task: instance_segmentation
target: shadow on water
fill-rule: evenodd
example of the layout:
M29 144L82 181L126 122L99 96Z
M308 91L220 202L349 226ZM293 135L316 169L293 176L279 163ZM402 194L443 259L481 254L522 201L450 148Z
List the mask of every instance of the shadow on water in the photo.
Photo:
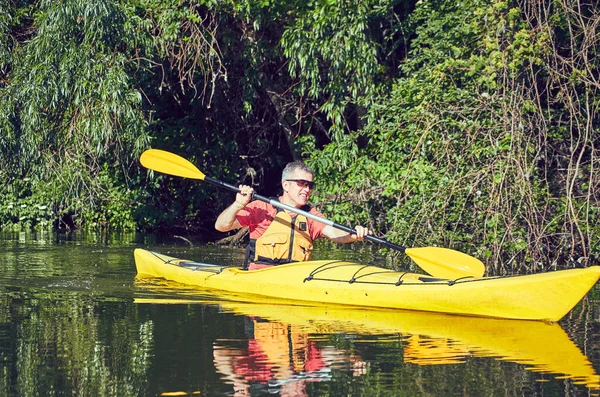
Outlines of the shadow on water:
M156 279L136 280L132 251L137 247L149 248L166 254L220 264L239 264L243 258L243 248L189 245L183 241L150 236L113 235L0 233L0 396L75 395L136 396L183 395L329 395L384 396L445 395L597 395L600 385L597 373L600 363L600 331L597 306L598 287L559 324L536 322L486 319L410 312L318 306L277 305L267 302L237 302L235 297L220 295L218 299L200 290ZM328 245L318 248L315 256L385 264L387 260L374 250L338 249Z

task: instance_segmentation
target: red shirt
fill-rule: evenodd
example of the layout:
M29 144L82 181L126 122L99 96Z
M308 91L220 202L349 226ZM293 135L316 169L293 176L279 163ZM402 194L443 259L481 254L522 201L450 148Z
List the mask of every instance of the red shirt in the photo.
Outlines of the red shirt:
M236 214L236 218L240 225L249 227L250 238L256 240L264 233L273 220L277 212L277 209L268 203L256 200L250 203ZM317 238L322 236L322 232L326 225L320 222L315 221L311 219L307 219L309 235L313 241ZM324 218L324 215L312 207L309 213Z

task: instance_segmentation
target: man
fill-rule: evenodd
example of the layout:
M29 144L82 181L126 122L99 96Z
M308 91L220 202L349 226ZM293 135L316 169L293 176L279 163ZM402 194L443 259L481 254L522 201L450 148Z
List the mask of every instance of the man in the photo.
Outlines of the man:
M297 261L306 261L310 259L313 241L317 238L324 236L337 243L348 243L363 239L370 233L368 229L361 226L355 226L356 234L350 234L346 232L310 219L300 214L289 213L284 210L280 210L267 203L257 200L250 203L254 191L250 186L239 185L240 192L236 196L236 200L218 216L214 227L219 231L225 232L247 226L249 227L251 242L247 251L248 270L254 270L269 266ZM282 182L283 194L277 199L283 203L321 217L325 217L319 211L307 205L314 187L313 175L314 171L302 162L297 161L287 164L282 173Z

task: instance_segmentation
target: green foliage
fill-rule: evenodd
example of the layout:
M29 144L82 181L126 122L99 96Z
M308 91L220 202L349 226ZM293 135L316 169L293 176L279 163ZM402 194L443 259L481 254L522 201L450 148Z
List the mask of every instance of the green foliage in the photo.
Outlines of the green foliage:
M8 6L8 0L0 0L0 76L4 76L6 65L8 64L10 52L10 46L9 37L10 29L12 22L12 16Z
M130 231L135 230L136 226L134 215L139 203L135 201L135 193L127 188L122 184L114 180L114 172L106 166L98 174L99 185L103 187L103 192L101 196L101 201L93 207L82 205L81 209L73 209L72 212L81 213L81 224L87 229L114 229L122 231Z
M369 1L356 1L331 1L327 2L311 1L304 6L290 12L295 17L282 35L281 44L284 54L289 60L288 69L291 77L299 80L298 91L312 99L327 98L327 102L322 104L320 110L325 113L334 126L334 132L344 132L344 111L349 102L355 101L359 98L370 98L377 93L377 76L382 72L378 55L381 44L377 43L372 31L376 29L390 10L392 2L379 0Z
M11 76L11 83L5 90L7 101L2 103L12 114L14 124L11 132L18 141L17 155L7 159L20 169L24 169L32 165L43 166L48 147L53 148L53 154L61 154L70 149L97 159L110 148L123 151L122 146L130 146L138 152L147 143L143 130L140 93L133 88L131 79L127 72L127 53L134 50L135 40L127 41L132 32L125 32L127 16L124 10L112 1L90 3L75 1L55 2L41 2L40 9L33 15L39 31L25 46L21 46L13 59L13 72Z
M114 1L84 2L72 0L62 2L42 1L35 7L13 9L16 16L21 14L21 23L11 26L14 43L12 55L7 66L10 71L6 85L0 88L0 112L3 116L1 122L0 159L10 172L14 182L26 174L32 187L30 199L53 208L55 220L74 210L93 207L94 203L107 198L102 196L106 191L99 176L103 163L114 172L120 167L127 167L148 144L140 92L136 90L130 74L132 70L130 56L142 41L137 33L136 21L130 13L134 10ZM35 28L35 33L28 41L18 42L19 30L28 29L29 20ZM41 197L34 192L44 188L48 189ZM21 194L19 200L29 199ZM43 223L50 218L45 214ZM24 223L34 223L33 218ZM19 222L23 223L24 219L22 214Z
M423 1L410 16L415 35L410 56L402 67L407 76L397 80L391 94L370 108L367 125L363 131L337 139L319 153L307 142L307 152L313 152L309 163L317 169L321 189L318 198L329 211L336 210L338 221L356 218L404 245L438 245L458 248L487 260L496 271L527 265L529 269L545 268L552 263L572 261L577 254L584 260L590 253L586 246L600 230L581 218L579 226L587 235L574 246L576 239L564 240L562 232L568 224L575 221L570 213L597 212L600 206L589 194L584 200L587 183L597 183L597 179L588 174L572 184L582 191L579 199L571 195L559 181L569 180L567 163L577 162L570 153L549 153L546 145L551 134L556 137L557 149L571 140L554 128L543 128L541 100L550 99L536 92L537 80L548 76L553 60L548 60L548 31L543 29L536 33L521 20L521 11L504 2L473 1L460 3L450 1L434 2ZM551 159L558 164L564 162L566 168L556 169L547 162ZM581 164L585 171L594 165L584 160ZM563 223L564 215L572 219Z
M200 200L186 196L198 188L160 186L158 190L160 206L153 209L145 180L133 164L153 136L155 145L204 162L226 179L248 179L247 183L276 180L268 174L280 172L281 165L296 153L299 138L315 124L320 138L329 139L328 125L332 119L338 132L348 127L340 120L359 96L374 97L378 78L384 79L380 28L395 17L391 2L353 3L346 13L347 3L262 2L230 1L173 2L160 0L87 2L70 0L62 2L11 3L0 21L0 33L10 38L1 53L6 80L0 87L0 159L8 168L12 181L27 176L35 187L50 179L55 220L76 211L76 217L94 223L108 221L92 214L103 213L108 190L99 176L103 170L121 174L119 188L145 200L149 207L134 212L144 213L142 227L162 228L183 221L187 230L199 209L193 207L224 196L222 192ZM314 22L315 34L305 35L300 31ZM174 195L189 204L172 206ZM308 65L301 58L318 49ZM320 74L326 77L324 86L315 77ZM295 80L307 81L294 90ZM303 67L289 69L289 62ZM167 215L148 216L165 210ZM291 50L299 44L302 51ZM277 189L273 182L267 189Z
M124 187L123 181L114 178L119 175L106 166L98 173L93 191L88 191L86 197L85 192L86 187L79 187L75 185L81 180L82 175L69 175L73 168L64 168L66 174L56 175L54 179L48 180L37 180L27 177L17 180L11 180L0 189L0 229L23 229L34 228L38 229L52 227L63 229L83 228L91 230L100 230L104 231L117 230L123 231L135 230L136 226L134 215L139 203L135 201L134 192ZM70 190L82 192L81 196L65 196ZM93 197L94 201L91 206L89 201L91 194L95 194L101 198ZM58 192L65 195L62 201Z
M280 171L287 161L304 157L316 169L320 187L315 198L323 211L340 223L365 223L403 245L449 245L487 259L492 267L529 265L532 270L560 263L580 263L597 257L599 192L597 139L599 43L594 39L598 6L569 7L555 1L545 14L529 0L521 3L495 0L353 1L210 0L196 1L148 0L52 1L0 0L0 176L5 185L0 190L0 221L4 227L70 223L74 227L137 228L209 234L217 213L233 199L230 193L185 180L149 173L136 165L139 154L150 145L172 151L191 160L207 173L228 181L251 184L265 195L276 194Z
M0 184L0 229L9 228L13 228L20 229L21 227L28 228L34 226L41 228L45 228L49 227L53 218L53 210L52 203L47 192L43 189L36 190L30 178L24 178L19 180L11 181L13 183L6 183ZM5 172L0 171L0 178L5 181L9 181Z

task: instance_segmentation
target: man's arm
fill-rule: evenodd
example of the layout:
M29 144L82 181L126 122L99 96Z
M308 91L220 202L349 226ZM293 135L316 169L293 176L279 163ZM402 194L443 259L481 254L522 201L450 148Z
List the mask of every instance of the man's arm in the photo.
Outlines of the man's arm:
M333 242L342 244L349 243L357 241L362 241L366 235L371 234L369 230L361 226L356 226L355 229L357 233L355 234L351 234L341 230L328 225L323 229L322 234L328 238Z
M250 201L254 191L251 187L243 185L239 185L240 193L236 193L236 201L224 210L218 217L215 223L215 229L221 232L225 232L243 227L236 218L237 213L245 207Z

